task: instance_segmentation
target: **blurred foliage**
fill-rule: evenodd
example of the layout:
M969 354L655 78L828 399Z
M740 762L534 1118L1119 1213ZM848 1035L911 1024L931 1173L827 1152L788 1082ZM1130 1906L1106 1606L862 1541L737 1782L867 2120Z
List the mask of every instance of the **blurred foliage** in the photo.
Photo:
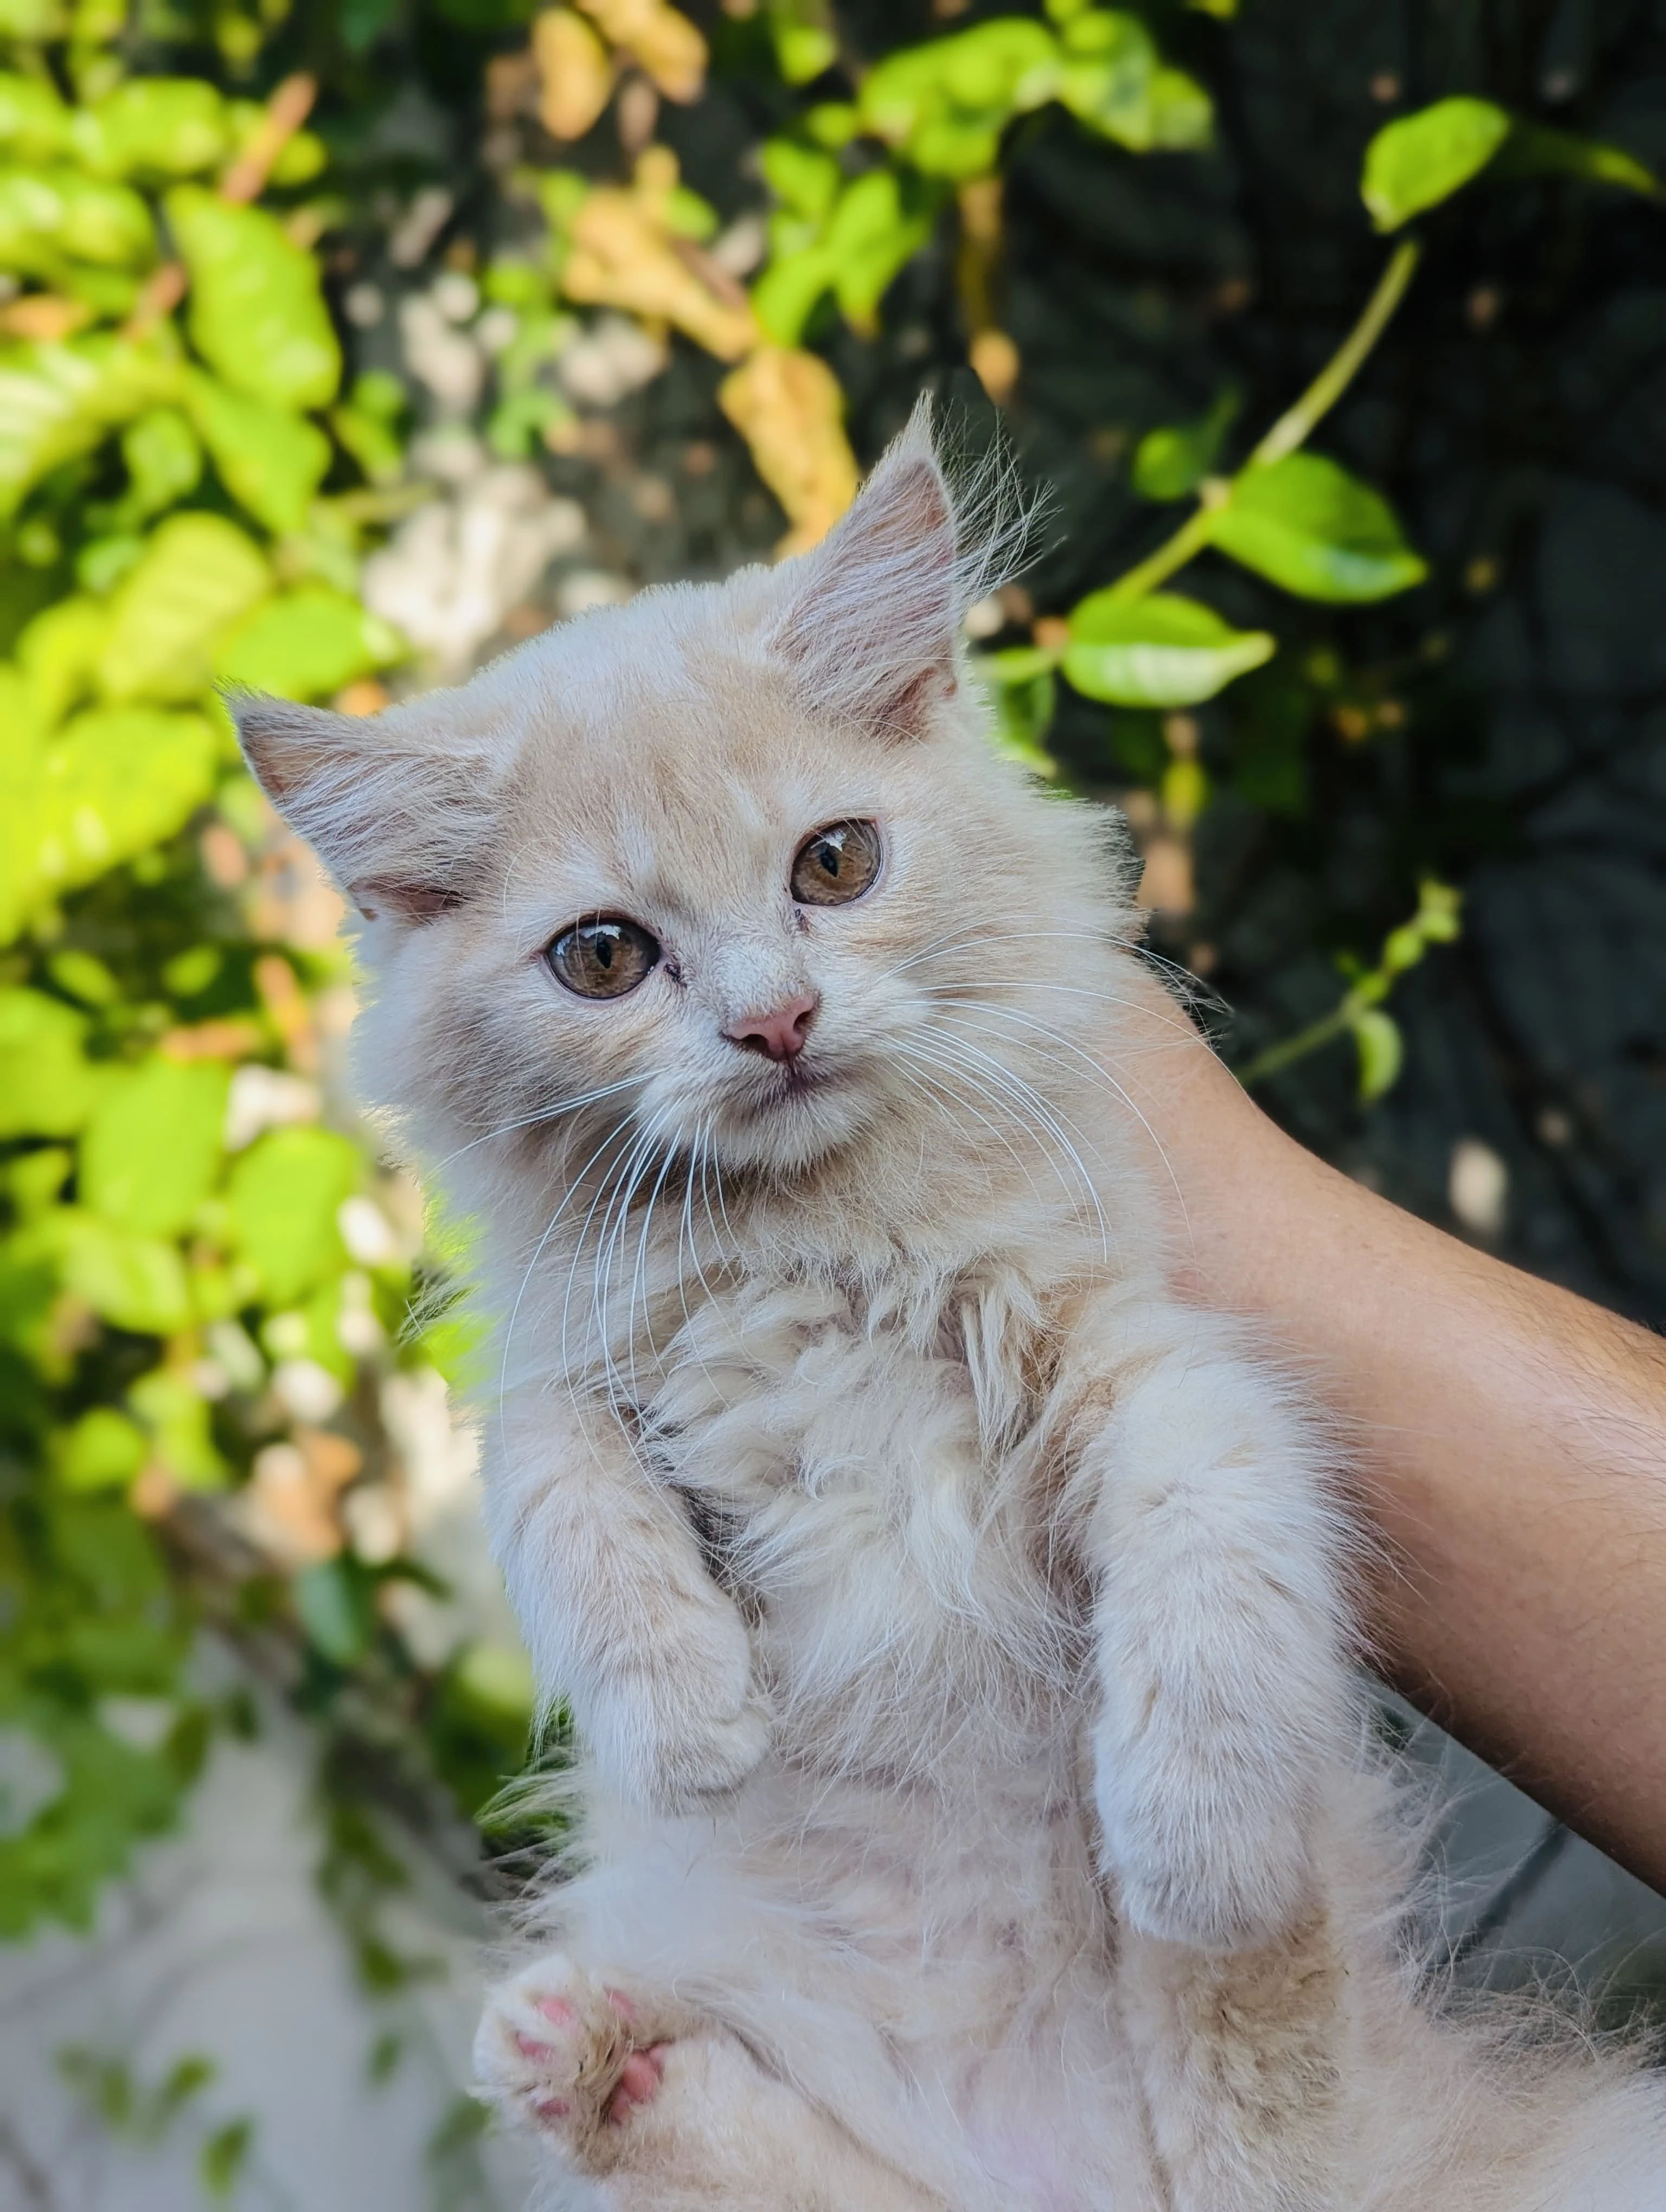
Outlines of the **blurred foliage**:
M530 1697L520 1658L488 1640L434 1648L412 1625L447 1592L410 1540L398 1404L466 1348L429 1294L442 1272L415 1202L347 1113L338 1066L351 995L332 901L242 773L215 686L238 683L369 712L425 666L362 596L364 562L437 485L409 447L423 401L378 290L449 282L464 353L461 409L492 454L605 507L635 449L680 453L685 526L638 482L637 580L742 558L755 470L794 550L822 534L922 382L946 386L974 450L999 409L1022 477L1056 487L1060 525L1027 577L972 613L998 740L1061 785L1122 798L1142 850L1158 943L1232 993L1241 1072L1333 1152L1411 1069L1396 989L1452 962L1473 872L1505 845L1513 772L1480 777L1461 732L1518 646L1514 629L1467 651L1573 413L1527 357L1608 316L1622 404L1659 362L1661 295L1626 273L1658 249L1666 117L1666 31L1654 6L1488 0L1451 24L1343 1L923 9L739 0L686 14L660 1L3 0L0 15L0 1933L89 1919L136 1842L171 1822L216 1731L251 1726L252 1704L200 1662L205 1632L316 1725L325 1818L322 1879L371 1990L420 1974L381 1936L380 1907L404 1879L376 1825L391 1810L447 1849L526 1755ZM651 373L627 404L587 398L570 364L623 318ZM204 2149L204 2181L230 2190L248 2145L232 2121ZM1482 400L1470 365L1521 301ZM1605 1283L1635 1303L1647 1270Z

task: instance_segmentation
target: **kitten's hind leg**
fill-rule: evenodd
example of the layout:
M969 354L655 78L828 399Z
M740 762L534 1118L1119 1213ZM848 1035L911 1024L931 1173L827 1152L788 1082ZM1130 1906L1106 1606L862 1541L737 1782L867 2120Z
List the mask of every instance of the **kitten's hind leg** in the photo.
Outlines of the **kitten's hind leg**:
M507 2116L538 2130L569 2172L592 2179L610 2212L946 2212L941 2203L868 2155L829 2116L762 2068L734 2035L675 2002L588 1971L557 1952L544 1953L491 1993L475 2045L481 2093Z
M1348 2194L1342 2175L1350 2163L1342 2136L1350 2038L1348 1970L1322 1914L1274 1946L1220 1954L1131 1934L1116 1970L1120 2006L1145 2104L1152 2145L1173 2212L1336 2212L1361 2200Z

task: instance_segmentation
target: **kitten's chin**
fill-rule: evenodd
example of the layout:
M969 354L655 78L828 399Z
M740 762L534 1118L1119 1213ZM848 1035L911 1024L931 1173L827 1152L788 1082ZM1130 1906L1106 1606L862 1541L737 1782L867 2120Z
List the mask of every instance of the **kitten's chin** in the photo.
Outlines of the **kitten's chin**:
M783 1174L797 1173L852 1143L875 1119L875 1104L864 1086L844 1071L813 1067L783 1078L768 1094L731 1100L719 1117L714 1131L720 1158L725 1164Z

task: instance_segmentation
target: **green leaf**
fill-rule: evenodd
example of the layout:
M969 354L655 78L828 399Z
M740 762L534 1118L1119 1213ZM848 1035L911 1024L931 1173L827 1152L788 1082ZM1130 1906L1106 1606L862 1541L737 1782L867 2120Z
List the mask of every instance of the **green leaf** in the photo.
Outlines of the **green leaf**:
M143 343L99 335L58 343L27 343L0 347L0 520L8 520L31 486L61 463L94 449L115 427L176 394L179 371L165 338Z
M898 179L894 170L881 167L855 180L843 193L828 226L824 247L831 262L833 284L842 313L858 330L871 327L881 297L899 271L929 236L933 220L926 210L906 213Z
M1057 776L1057 764L1045 749L1044 739L1053 720L1056 690L1054 672L1059 656L1042 649L1019 647L1003 652L971 656L970 665L975 678L982 684L991 709L992 735L996 750L1047 779Z
M1386 125L1371 140L1365 156L1361 194L1377 228L1384 233L1396 228L1415 215L1444 201L1484 169L1497 154L1512 129L1509 114L1490 101L1455 96Z
M163 1365L138 1378L128 1392L128 1404L149 1432L156 1454L169 1473L185 1486L201 1490L222 1487L228 1472L213 1441L209 1406L190 1372Z
M156 1054L137 1067L112 1073L82 1141L78 1188L82 1202L115 1225L148 1235L177 1231L185 1225L212 1186L220 1161L229 1078L228 1067L210 1060L179 1064Z
M1235 678L1266 662L1275 650L1275 641L1266 632L1237 632L1210 608L1177 594L1158 594L1132 601L1119 600L1112 590L1085 598L1073 611L1062 670L1073 687L1088 696L1120 705L1164 708L1193 705L1213 696Z
M46 171L0 171L0 270L50 278L58 276L66 258L110 267L143 268L155 259L156 240L149 210L139 195L123 185L94 179L68 168Z
M779 200L796 215L818 223L829 214L845 180L839 164L830 154L802 145L790 138L778 137L766 141L760 152L760 161L765 181Z
M86 1060L82 1048L88 1024L85 1017L60 1000L27 988L0 989L0 1136L73 1134L86 1123L97 1097L102 1072Z
M267 600L224 641L217 658L216 674L222 681L296 700L308 700L332 694L358 677L404 659L406 649L399 636L356 601L327 586L315 582Z
M1574 134L1517 121L1493 170L1499 179L1555 175L1621 188L1651 197L1660 196L1659 179L1641 161L1621 148Z
M240 2118L226 2124L210 2136L202 2147L198 2168L204 2188L211 2198L226 2199L233 2196L247 2160L253 2137L254 2124L249 2118Z
M339 1667L350 1667L366 1653L374 1627L368 1588L344 1559L336 1559L307 1567L295 1576L292 1584L296 1608L309 1639L314 1647Z
M49 79L0 72L0 149L8 160L27 164L45 162L63 151L68 143L71 112L64 104Z
M192 419L227 489L246 511L276 533L299 531L331 459L331 446L323 430L289 409L235 392L200 372L191 371L185 379L185 400Z
M1240 403L1237 392L1230 387L1223 391L1203 417L1192 423L1153 428L1142 438L1134 455L1130 481L1140 497L1157 501L1170 501L1186 497L1213 471Z
M76 156L96 174L119 178L139 172L155 179L177 179L213 168L228 157L233 143L226 104L213 86L199 78L131 77L91 106L75 112L70 137Z
M78 1208L60 1207L41 1224L58 1243L64 1285L101 1316L123 1329L165 1336L185 1326L192 1316L187 1282L182 1255L172 1243L125 1233Z
M214 651L222 633L266 596L271 582L266 562L250 538L228 520L206 514L187 513L169 517L152 535L142 560L119 586L111 602L111 621L97 667L100 688L107 700L185 700L202 695L211 682Z
M254 1267L271 1301L289 1305L326 1273L344 1264L345 1255L337 1223L337 1208L359 1182L359 1155L347 1138L313 1127L293 1127L269 1132L240 1157L232 1172L228 1194L230 1224L239 1249Z
M26 628L17 641L16 655L35 704L46 726L53 725L92 688L97 662L108 628L108 608L99 598L78 593L44 609Z
M125 1415L107 1407L96 1407L82 1416L73 1426L56 1437L53 1461L55 1477L62 1486L71 1491L89 1492L125 1486L138 1471L145 1456L145 1437L137 1425Z
M1383 499L1335 463L1318 455L1298 451L1268 466L1247 468L1233 481L1231 501L1212 514L1211 540L1230 556L1297 596L1332 603L1371 602L1412 587L1426 576L1426 564L1406 544L1395 514Z
M163 210L192 279L189 326L192 344L226 384L276 408L322 407L334 396L341 376L340 349L324 301L314 257L292 242L276 216L259 208L231 204L198 185L180 185L166 195Z
M1403 1042L1401 1031L1393 1017L1378 1008L1358 1012L1351 1024L1359 1056L1359 1096L1362 1103L1370 1103L1384 1095L1394 1085L1403 1062Z
M173 408L157 409L129 424L121 436L121 450L131 483L122 505L124 514L135 521L144 520L177 502L195 488L201 476L203 456L199 441L183 416Z
M12 827L15 836L29 840L14 888L23 912L38 896L88 882L175 832L210 794L218 744L212 726L202 716L128 708L94 711L75 717L46 753L33 804Z

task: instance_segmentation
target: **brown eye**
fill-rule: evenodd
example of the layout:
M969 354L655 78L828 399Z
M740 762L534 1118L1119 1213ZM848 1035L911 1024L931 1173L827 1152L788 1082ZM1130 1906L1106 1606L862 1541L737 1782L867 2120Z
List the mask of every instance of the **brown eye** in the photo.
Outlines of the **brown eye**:
M877 825L866 821L851 820L834 823L817 831L804 842L795 857L790 879L791 895L799 904L831 906L851 902L863 895L876 880L883 859L883 847Z
M594 999L615 999L629 993L651 972L661 956L658 940L634 922L622 919L598 919L578 923L559 934L550 945L545 957L558 979L576 994Z

